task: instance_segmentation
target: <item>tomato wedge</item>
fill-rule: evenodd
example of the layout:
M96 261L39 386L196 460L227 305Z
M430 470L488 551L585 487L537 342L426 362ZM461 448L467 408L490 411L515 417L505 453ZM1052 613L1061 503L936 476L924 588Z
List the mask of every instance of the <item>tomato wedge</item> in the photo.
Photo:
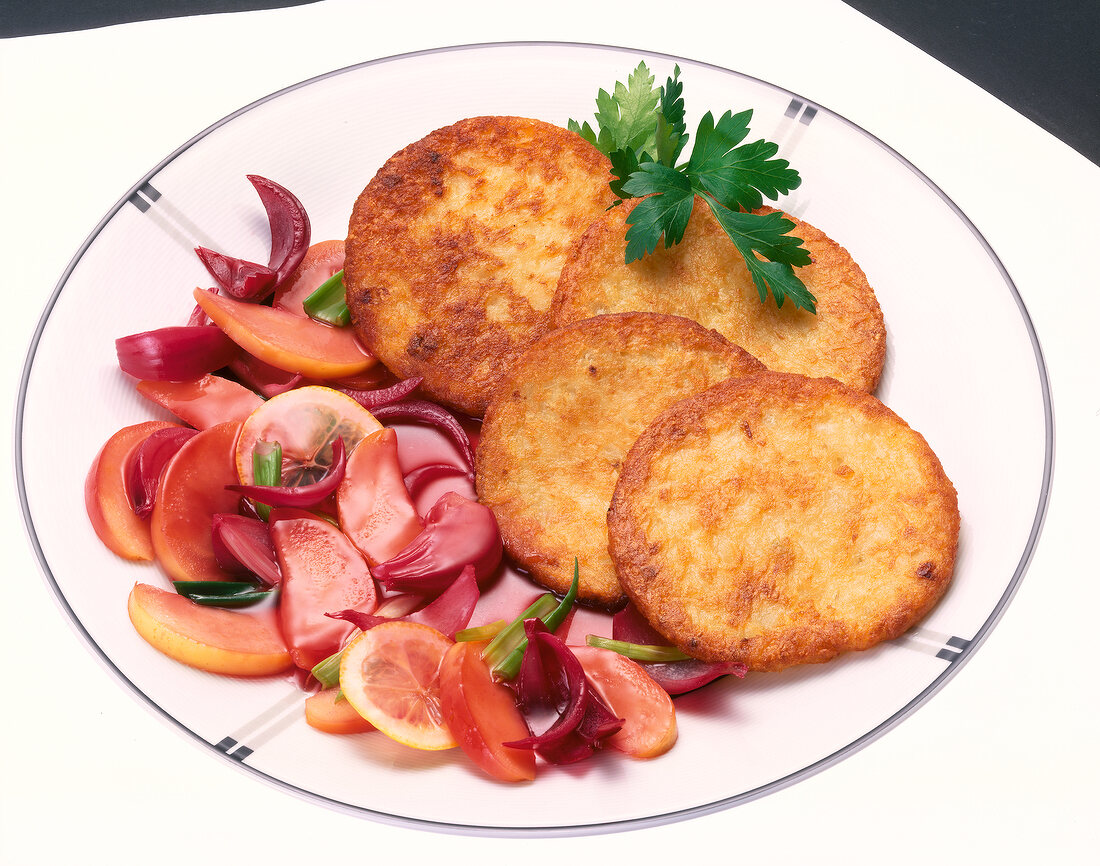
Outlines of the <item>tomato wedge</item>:
M322 518L302 515L302 511L273 509L270 516L271 536L282 575L281 594L279 609L281 627L293 660L298 667L308 670L338 650L344 641L354 630L354 625L343 620L326 617L326 613L351 609L366 613L374 612L377 600L376 589L365 560L340 530Z
M447 651L440 668L440 695L443 718L459 746L476 765L491 776L502 781L529 781L535 778L535 754L533 750L509 748L503 743L521 740L529 735L529 730L509 688L493 680L489 667L480 656L486 642L457 642Z
M319 380L333 379L360 373L376 363L376 359L360 345L353 329L333 327L283 310L212 294L201 289L195 289L194 296L200 307L225 334L246 351L277 368Z

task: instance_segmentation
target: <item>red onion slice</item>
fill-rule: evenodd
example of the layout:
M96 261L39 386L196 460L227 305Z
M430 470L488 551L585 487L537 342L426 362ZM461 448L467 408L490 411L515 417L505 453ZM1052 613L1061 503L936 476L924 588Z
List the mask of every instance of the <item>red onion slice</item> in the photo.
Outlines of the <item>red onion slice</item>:
M191 381L226 366L238 353L238 346L216 326L171 326L126 336L115 340L119 367L126 373L138 379L162 381Z
M478 581L494 573L504 554L497 521L489 508L449 490L442 495L425 516L424 528L400 553L373 569L373 575L386 589L429 595L438 594L453 582L467 565L472 565Z
M250 499L270 506L307 508L323 501L336 491L345 474L347 460L345 447L342 437L337 436L332 443L333 462L325 476L315 482L298 486L234 485L226 485L226 489L243 495Z
M330 385L358 402L365 408L371 410L394 403L403 399L413 392L422 382L422 377L411 377L382 388L367 390L356 389L335 384Z
M400 617L383 616L375 614L366 614L353 610L347 610L326 614L326 616L348 620L363 631L381 623L398 619L427 625L446 635L451 636L468 625L480 596L479 590L472 566L467 566L455 581L433 601L425 607Z
M504 744L510 747L536 750L545 760L560 764L573 763L589 756L602 746L603 740L620 729L624 722L615 716L591 686L578 659L562 640L550 632L541 620L534 618L523 622L528 642L517 681L519 706L528 717L554 710L558 713L556 720L544 732Z
M214 554L219 566L230 573L254 575L265 587L271 587L281 583L281 574L271 538L269 525L261 520L237 514L220 513L212 516L212 538Z
M291 275L302 261L309 246L310 236L310 223L304 207L296 197L279 184L257 175L247 175L256 190L266 211L270 228L271 248L268 264L264 265L230 256L200 246L194 250L222 290L234 298L247 301L261 301L267 298L281 282Z
M423 486L441 477L452 475L470 476L468 470L450 463L434 463L424 465L412 470L404 476L405 485L410 497L415 501Z
M275 367L242 350L234 360L227 366L242 383L268 399L298 387L304 380L302 374L288 372Z
M381 422L397 420L419 421L435 427L443 433L456 445L471 471L474 464L474 451L468 434L456 417L438 404L422 400L405 400L375 408L372 412L375 418Z
M150 515L154 506L161 475L169 460L177 453L184 443L198 433L194 428L174 426L154 431L128 456L126 469L127 491L133 512L143 519Z

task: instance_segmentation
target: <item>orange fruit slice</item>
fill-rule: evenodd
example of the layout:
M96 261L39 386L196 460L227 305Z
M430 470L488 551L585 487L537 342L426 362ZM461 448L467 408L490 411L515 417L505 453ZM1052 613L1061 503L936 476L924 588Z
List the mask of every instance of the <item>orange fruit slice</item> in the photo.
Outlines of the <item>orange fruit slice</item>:
M337 436L342 437L349 455L363 437L382 429L382 425L364 407L345 394L323 386L306 386L272 397L250 414L243 424L235 453L236 468L242 485L253 481L252 457L255 446L259 441L278 442L282 449L282 485L297 486L318 481L332 464L332 443Z
M341 658L340 686L347 700L357 712L384 734L405 745L424 750L441 750L455 747L457 743L444 721L441 706L439 669L443 658L453 643L450 638L425 625L404 621L393 621L380 624L358 635L346 647Z

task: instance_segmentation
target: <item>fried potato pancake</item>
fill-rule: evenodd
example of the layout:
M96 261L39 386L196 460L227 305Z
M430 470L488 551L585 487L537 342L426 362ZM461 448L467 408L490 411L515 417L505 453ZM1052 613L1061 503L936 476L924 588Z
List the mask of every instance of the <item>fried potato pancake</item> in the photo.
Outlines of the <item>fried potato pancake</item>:
M645 429L627 455L608 513L609 547L621 585L644 616L675 645L701 660L739 660L755 671L776 671L796 664L820 662L900 636L927 613L944 593L952 577L960 524L956 492L926 440L876 398L831 380L769 372L728 381L673 405Z
M345 284L352 321L362 342L398 377L423 376L422 390L448 406L479 417L499 376L531 341L549 329L549 308L566 253L585 227L611 204L607 158L578 135L543 121L514 117L474 117L433 132L392 156L377 173L355 203L346 240Z
M650 310L689 317L717 331L761 360L769 369L812 376L828 376L870 393L876 386L885 360L886 334L879 303L865 275L846 250L808 223L789 217L796 224L791 233L802 239L813 263L795 271L817 299L816 315L785 302L779 309L771 298L762 303L743 259L704 202L697 197L683 241L669 250L660 245L652 254L627 265L624 261L626 218L635 201L613 209L589 227L573 249L561 273L550 315L557 326L602 313L630 310Z
M477 451L476 480L479 499L494 511L507 552L541 584L560 593L567 590L574 574L574 557L579 561L579 598L595 607L614 608L626 602L607 551L606 514L625 453L657 412L679 399L726 379L764 370L757 359L689 319L652 313L625 313L590 318L548 333L530 347L516 362L486 412Z

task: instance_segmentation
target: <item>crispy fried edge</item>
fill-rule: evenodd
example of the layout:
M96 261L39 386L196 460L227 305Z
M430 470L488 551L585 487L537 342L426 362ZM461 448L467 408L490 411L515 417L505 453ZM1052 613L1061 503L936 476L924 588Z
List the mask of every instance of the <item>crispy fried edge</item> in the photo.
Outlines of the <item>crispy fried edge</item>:
M845 272L858 291L859 300L854 302L852 294L818 296L818 314L843 314L851 321L868 319L858 342L869 349L853 369L846 384L869 393L876 389L885 364L887 340L884 318L876 295L863 270L846 249L815 226L789 214L784 213L795 225L790 234L802 238L816 265L829 263L832 274ZM607 243L625 248L626 218L640 199L632 199L609 211L592 223L573 245L562 270L550 309L552 325L556 327L593 315L592 309L582 303L586 274L599 265ZM707 230L717 237L725 237L717 221L710 217L704 224ZM705 204L697 197L688 231L700 223L695 217L696 210L708 211ZM775 208L763 207L757 213L775 212Z
M568 568L551 569L544 566L545 550L539 542L540 533L534 522L512 513L494 501L493 493L498 491L503 437L498 431L501 425L508 423L518 405L517 396L520 382L528 376L531 365L552 354L565 343L577 344L576 337L597 328L602 334L610 332L624 345L633 331L615 330L615 326L623 322L629 327L640 327L642 323L660 321L674 322L686 339L697 340L699 346L728 353L730 367L745 368L743 375L766 369L754 356L730 342L716 331L707 329L693 320L667 314L631 311L597 316L575 322L550 332L531 345L503 379L485 414L476 461L476 474L479 499L493 508L506 549L512 559L529 572L533 579L548 589L561 593L567 590L572 578L571 554L567 551L561 561L568 561ZM584 566L582 562L579 598L588 604L610 610L621 607L627 598L621 591L614 596L595 592L584 584ZM493 491L485 490L491 484ZM606 523L600 529L606 532Z
M723 382L700 394L684 399L661 413L641 435L628 454L608 512L609 547L622 587L638 609L662 635L689 654L708 661L730 660L744 662L752 671L777 671L797 664L825 662L845 652L862 650L899 636L922 619L938 602L952 581L960 529L957 492L925 438L877 398L828 378L813 378L770 371L752 376ZM764 386L796 399L825 391L845 392L854 407L896 425L913 436L913 446L921 450L929 486L944 499L948 534L953 540L949 547L936 553L922 604L897 607L884 613L879 625L864 641L852 642L841 623L827 624L823 630L809 627L745 642L750 646L731 647L727 641L705 642L695 635L681 604L665 601L652 605L648 589L661 575L639 516L631 507L631 501L649 481L651 461L674 442L705 433L710 412L723 412L735 399L753 400L753 391ZM675 592L661 594L675 598Z
M504 152L514 148L514 136L533 128L560 149L568 149L579 165L586 166L605 189L609 162L598 150L571 131L540 120L509 116L481 116L461 120L432 132L394 154L382 166L357 198L350 219L346 243L345 282L349 309L359 338L398 377L424 376L423 390L444 404L476 417L484 411L492 384L524 347L551 327L548 309L532 326L529 340L516 344L504 333L488 341L490 345L474 360L448 342L448 329L438 329L440 344L446 349L440 363L418 359L408 350L414 335L399 348L377 310L377 295L389 293L376 282L376 275L385 271L378 263L391 260L377 250L401 248L406 224L424 210L429 197L437 195L452 164L451 155L483 143L496 133L493 149ZM498 361L488 382L474 384L473 373L480 360ZM550 160L543 167L557 168Z

